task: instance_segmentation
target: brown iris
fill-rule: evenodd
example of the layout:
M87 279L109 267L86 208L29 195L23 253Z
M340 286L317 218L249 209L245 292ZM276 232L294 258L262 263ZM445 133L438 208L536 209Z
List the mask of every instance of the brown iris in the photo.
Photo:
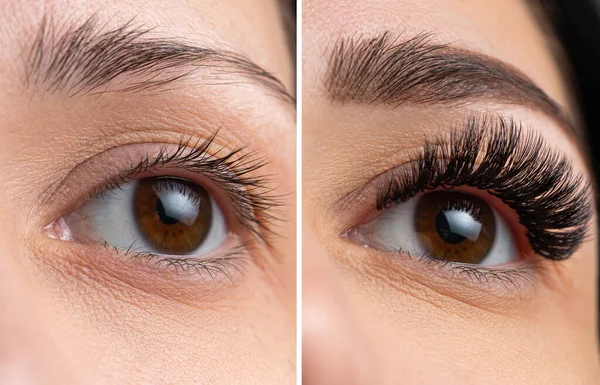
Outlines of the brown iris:
M187 253L196 249L203 243L210 229L212 218L212 210L210 198L205 189L185 179L169 177L154 177L141 180L137 184L133 199L134 216L140 231L148 243L160 252L175 254Z
M474 264L478 264L485 258L493 243L495 235L495 228L494 215L491 209L482 199L469 194L457 192L436 191L425 194L419 199L415 212L415 218L416 230L421 243L429 255L437 259Z

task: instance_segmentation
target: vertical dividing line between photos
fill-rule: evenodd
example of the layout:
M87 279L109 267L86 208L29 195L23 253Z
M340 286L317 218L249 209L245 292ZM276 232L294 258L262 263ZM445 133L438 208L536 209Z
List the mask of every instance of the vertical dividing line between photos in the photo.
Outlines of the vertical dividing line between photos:
M296 373L297 385L302 385L302 278L302 251L303 247L302 236L302 193L303 189L302 180L302 45L302 0L297 0L296 5L296 109L296 198L297 196L296 205Z

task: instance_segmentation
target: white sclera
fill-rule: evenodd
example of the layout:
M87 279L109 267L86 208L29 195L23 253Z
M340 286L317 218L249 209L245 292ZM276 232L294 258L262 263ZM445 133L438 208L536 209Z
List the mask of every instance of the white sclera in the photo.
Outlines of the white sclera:
M419 198L412 198L406 202L385 210L371 221L357 227L353 233L357 241L369 247L384 250L401 250L412 255L428 255L427 250L420 241L415 229L415 212ZM493 212L495 224L495 235L493 243L487 255L479 265L492 266L507 264L519 259L518 253L513 236L506 223L497 213ZM457 212L457 215L463 213Z
M134 216L133 205L133 198L138 181L135 181L107 191L101 196L88 201L86 205L65 220L75 238L79 234L83 233L84 237L108 244L123 249L130 249L139 252L151 252L161 255L161 251L156 249L146 241L138 226ZM210 196L210 201L212 209L212 218L210 228L205 240L197 249L186 253L187 256L204 255L214 250L224 243L227 237L228 233L225 217L214 199ZM181 201L177 207L182 209L189 208L189 203L184 195L170 190L168 194L171 201Z

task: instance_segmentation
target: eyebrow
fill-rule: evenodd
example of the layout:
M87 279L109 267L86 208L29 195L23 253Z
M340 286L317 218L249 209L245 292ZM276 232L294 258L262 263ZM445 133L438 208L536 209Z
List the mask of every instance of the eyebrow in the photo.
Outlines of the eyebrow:
M541 110L567 129L578 140L580 134L562 111L559 105L517 69L494 58L445 44L433 44L431 33L423 33L402 42L388 31L375 38L354 37L340 38L331 50L325 81L326 90L331 101L342 103L359 103L397 107L406 103L421 104L445 104L450 105L484 99L528 106Z
M264 91L293 104L295 100L276 77L242 54L210 47L202 47L172 38L153 37L153 29L134 26L133 19L116 29L106 30L98 22L96 16L91 16L80 25L57 26L47 14L42 20L26 62L25 83L27 87L40 88L49 93L65 92L68 97L87 94L100 94L108 92L136 92L163 89L196 71L203 70L207 72L210 84L241 84L241 78L259 85Z

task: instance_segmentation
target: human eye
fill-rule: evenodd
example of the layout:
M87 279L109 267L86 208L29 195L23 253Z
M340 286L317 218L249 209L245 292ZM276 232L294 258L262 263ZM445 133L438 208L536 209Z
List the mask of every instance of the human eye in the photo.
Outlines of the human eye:
M585 238L592 212L589 184L583 175L576 172L568 159L545 142L541 135L511 119L473 115L467 122L464 129L456 130L447 138L441 137L426 142L425 146L413 155L412 160L373 179L367 191L375 196L375 207L365 221L346 230L343 235L351 242L381 252L412 257L439 267L442 273L448 273L454 278L489 284L499 283L520 288L524 277L527 282L535 278L536 269L545 260L561 261L570 257Z
M131 259L153 262L155 266L197 273L204 278L216 279L223 276L232 281L232 276L247 258L251 243L265 243L272 233L270 226L275 217L270 211L279 201L268 193L267 181L257 173L267 163L255 154L241 148L230 150L214 145L215 134L204 140L183 139L177 146L145 146L117 150L119 157L126 159L125 164L129 165L94 189L76 208L53 220L45 228L45 234L52 238L90 246L103 246ZM112 157L108 154L103 154L104 161Z
M500 265L512 262L516 259L515 240L505 220L481 198L467 193L451 191L435 191L425 193L385 210L374 219L353 229L349 236L355 241L383 251L389 250L414 256L420 256L432 259L487 266Z

